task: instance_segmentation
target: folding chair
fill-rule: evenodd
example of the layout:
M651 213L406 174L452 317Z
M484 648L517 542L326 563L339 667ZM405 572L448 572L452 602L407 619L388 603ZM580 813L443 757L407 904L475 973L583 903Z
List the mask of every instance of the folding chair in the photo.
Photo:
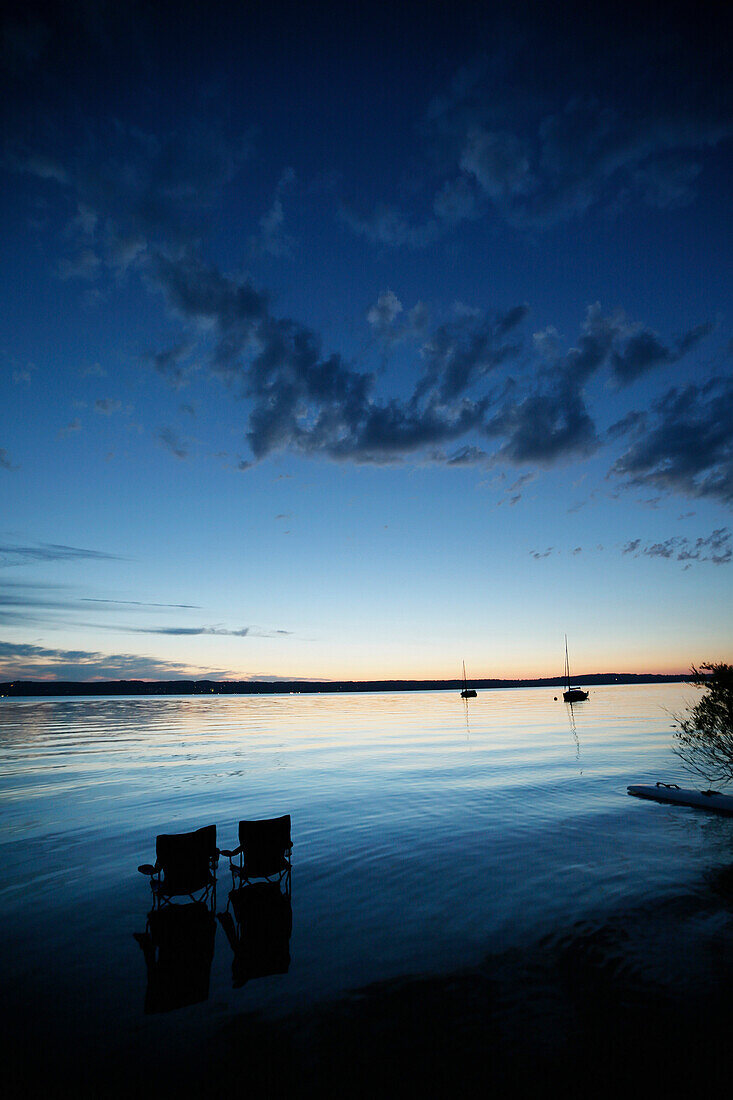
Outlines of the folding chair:
M149 876L154 899L154 908L169 904L174 896L187 896L192 901L215 902L216 877L214 872L218 864L219 851L216 845L216 825L210 825L188 833L159 835L156 839L156 865L146 864L137 867L140 872Z
M285 881L285 888L289 893L291 869L290 857L292 848L290 814L279 818L239 822L239 846L233 850L222 849L221 854L229 857L233 887L261 879L279 884Z

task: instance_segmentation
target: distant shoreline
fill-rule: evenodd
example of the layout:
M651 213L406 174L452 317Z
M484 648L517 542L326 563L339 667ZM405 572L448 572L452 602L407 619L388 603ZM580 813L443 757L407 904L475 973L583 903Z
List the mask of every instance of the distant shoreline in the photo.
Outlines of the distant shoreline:
M451 680L311 681L223 681L201 680L148 681L134 680L98 681L16 681L0 683L0 696L13 697L184 695L225 694L230 695L291 694L452 690L459 691L463 686L463 681ZM576 677L574 681L584 687L641 684L688 682L691 674L621 674L605 673ZM530 687L562 688L565 682L563 677L526 679L474 679L470 685L478 690Z

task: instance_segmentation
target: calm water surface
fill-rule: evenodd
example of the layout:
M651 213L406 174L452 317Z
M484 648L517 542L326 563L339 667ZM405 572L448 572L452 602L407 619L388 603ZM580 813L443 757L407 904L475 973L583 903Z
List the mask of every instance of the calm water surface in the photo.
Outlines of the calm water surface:
M686 685L600 687L572 711L549 688L485 691L466 705L455 692L377 694L0 700L0 897L4 921L3 987L15 989L12 1027L21 1040L31 1031L109 1049L127 1044L159 1046L168 1036L212 1032L244 1012L270 1017L305 1009L382 979L445 974L533 944L564 944L584 930L622 923L627 961L662 981L676 952L684 951L688 974L706 981L706 953L726 916L708 904L712 884L733 862L733 822L681 807L665 807L627 797L626 784L662 779L696 786L671 751L672 714L682 712L696 694ZM166 1014L144 1015L146 976L142 954L132 932L144 930L150 891L136 865L154 860L155 835L217 823L219 846L235 847L238 819L276 816L290 812L293 824L292 930L289 973L260 978L234 990L229 945L218 927L207 1001ZM225 860L220 863L218 909L225 908L229 882ZM637 915L655 913L653 927Z

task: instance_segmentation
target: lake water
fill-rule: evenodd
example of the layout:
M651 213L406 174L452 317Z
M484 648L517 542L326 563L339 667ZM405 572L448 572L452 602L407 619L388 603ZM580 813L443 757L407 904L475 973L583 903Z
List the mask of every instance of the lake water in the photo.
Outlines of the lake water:
M226 1060L228 1046L275 1034L334 1054L347 1016L360 1034L378 1025L389 1030L390 1058L399 1061L396 1032L412 1033L413 1017L450 1019L447 1026L477 1053L476 1027L489 1027L497 1048L542 1054L584 1023L587 1007L600 1009L599 983L639 1016L650 997L673 1007L680 988L689 1003L728 983L733 972L730 868L733 864L733 821L682 807L668 807L628 797L626 784L662 780L698 787L672 752L672 716L698 697L687 685L601 686L572 710L545 688L484 691L466 704L455 692L381 694L33 699L0 699L0 870L6 1038L24 1076L49 1059L73 1073L75 1060L94 1073L136 1064L144 1075L162 1057L193 1076L211 1071L209 1051ZM239 819L292 815L292 922L287 973L265 975L234 988L231 947L219 925L204 1000L165 1012L145 1012L147 979L144 955L133 934L145 930L151 890L136 866L154 860L156 835L216 823L220 847L235 847ZM217 910L225 910L230 881L224 858L219 865Z

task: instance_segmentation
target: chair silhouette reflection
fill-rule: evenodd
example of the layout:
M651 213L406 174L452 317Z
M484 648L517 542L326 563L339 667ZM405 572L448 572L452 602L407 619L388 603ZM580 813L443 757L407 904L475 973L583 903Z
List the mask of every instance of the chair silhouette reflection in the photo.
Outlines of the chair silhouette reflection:
M232 968L232 985L238 989L252 979L289 972L290 959L289 943L292 930L292 912L290 892L281 890L279 883L259 882L247 884L230 892L226 911L217 915L233 953Z
M226 911L217 916L233 952L232 977L234 988L239 988L251 979L288 972L290 961L289 944L292 928L291 883L291 820L289 814L278 818L254 821L239 821L239 847L231 851L222 848L222 854L229 857L233 888L230 892Z
M134 934L144 954L148 978L144 1006L145 1014L161 1013L208 1000L210 974L214 951L216 924L213 909L213 897L208 902L200 901L155 907L149 912L145 932Z

